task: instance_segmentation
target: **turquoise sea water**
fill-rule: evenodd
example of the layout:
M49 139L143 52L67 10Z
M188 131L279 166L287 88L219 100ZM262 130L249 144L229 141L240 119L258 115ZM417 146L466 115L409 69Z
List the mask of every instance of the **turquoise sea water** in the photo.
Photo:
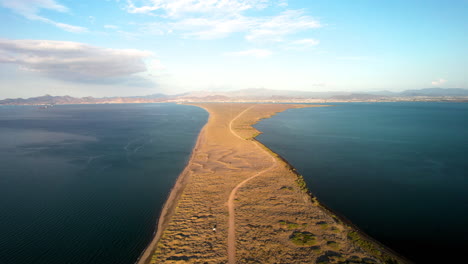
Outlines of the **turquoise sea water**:
M310 108L289 110L255 125L263 133L257 139L285 158L304 176L309 188L322 202L351 221L367 233L417 263L458 263L457 258L465 259L465 251L468 245L468 104L464 103L353 103L337 104L333 107Z
M50 264L129 264L134 263L152 237L159 211L176 179L186 164L201 127L206 123L208 114L198 107L169 104L134 104L130 105L71 105L42 109L37 107L17 106L0 106L0 264L23 264L27 263Z

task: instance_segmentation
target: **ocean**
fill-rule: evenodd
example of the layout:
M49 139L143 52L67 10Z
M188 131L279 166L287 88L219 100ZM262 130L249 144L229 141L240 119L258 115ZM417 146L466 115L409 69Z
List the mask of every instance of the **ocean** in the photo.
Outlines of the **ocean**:
M371 236L416 263L459 263L459 259L465 259L465 251L468 246L468 154L468 103L422 102L399 102L395 103L340 103L330 107L309 108L289 110L256 124L256 128L263 132L257 139L290 162L305 179L311 192L324 204L356 225Z
M27 263L46 264L129 264L134 263L151 239L160 210L179 174L185 166L200 130L207 120L208 113L199 107L170 104L125 104L121 105L61 105L41 110L36 106L0 106L0 264L23 264Z
M151 239L160 210L177 177L187 162L200 130L207 120L208 114L202 109L191 106L168 104L126 104L120 105L62 105L44 109L33 106L0 106L0 264L22 264L26 263L53 264L108 264L131 264L136 260ZM416 263L457 263L456 259L463 256L468 244L468 179L468 163L465 158L468 151L468 103L412 103L344 103L329 107L292 109L260 122L256 127L265 133L257 137L260 141L289 161L304 177L314 195L323 203L351 221L368 234Z

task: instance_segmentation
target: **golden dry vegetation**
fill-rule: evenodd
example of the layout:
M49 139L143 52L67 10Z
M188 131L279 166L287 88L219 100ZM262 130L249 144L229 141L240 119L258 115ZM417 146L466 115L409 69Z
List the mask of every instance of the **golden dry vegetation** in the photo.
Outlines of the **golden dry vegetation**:
M290 108L311 107L310 105L268 104L241 104L207 103L195 105L205 109L210 113L209 121L202 130L190 161L186 168L179 178L167 202L161 216L156 237L141 259L140 263L310 263L382 263L378 256L368 252L349 239L348 233L353 230L321 207L319 203L308 194L301 177L286 163L279 157L254 139L259 132L251 126L261 119ZM232 199L231 220L228 206L230 194ZM230 224L234 227L229 235Z

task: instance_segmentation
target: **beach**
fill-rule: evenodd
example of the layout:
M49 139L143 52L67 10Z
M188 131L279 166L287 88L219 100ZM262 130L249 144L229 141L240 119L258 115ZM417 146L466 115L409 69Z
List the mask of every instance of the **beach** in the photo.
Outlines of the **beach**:
M377 244L364 240L357 230L344 223L331 212L323 207L309 192L303 180L289 164L276 154L254 139L260 132L251 126L260 120L291 108L316 107L316 105L219 103L192 104L202 108L209 112L209 120L200 133L188 164L179 177L167 200L158 222L158 228L153 240L137 263L312 263L320 262L335 263L347 261L371 263L382 263L387 259L398 259Z

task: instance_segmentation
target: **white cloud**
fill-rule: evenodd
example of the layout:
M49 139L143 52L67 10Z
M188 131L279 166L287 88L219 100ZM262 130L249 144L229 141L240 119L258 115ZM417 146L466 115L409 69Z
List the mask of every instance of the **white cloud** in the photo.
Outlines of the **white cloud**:
M223 38L235 33L243 33L247 41L258 42L278 42L285 41L287 36L310 29L317 28L322 26L318 21L309 16L304 15L304 12L300 10L288 10L276 16L266 17L251 17L240 15L225 17L204 17L186 18L174 21L164 23L164 22L149 23L142 26L142 31L156 33L160 35L170 32L179 32L183 37L205 39L214 39ZM308 44L312 44L309 40Z
M104 28L109 29L117 29L120 27L113 25L104 25Z
M447 82L447 80L440 78L439 79L431 82L432 85L434 86L438 86L442 85Z
M13 10L17 13L31 19L39 13L41 9L47 9L56 11L61 12L68 12L68 8L64 6L59 4L53 0L2 0L1 2L2 6Z
M268 6L268 0L129 0L126 9L129 13L152 13L156 12L162 16L171 17L180 17L184 15L196 13L201 14L213 13L220 14L236 14L251 9L263 9Z
M14 12L30 20L39 21L50 24L69 32L80 33L88 31L87 28L71 25L54 21L45 17L38 15L42 9L51 10L59 12L68 12L68 8L58 3L54 0L0 0L0 5L6 8L10 9Z
M290 43L294 45L310 46L314 46L319 44L319 41L315 39L300 39L302 40L297 40Z
M307 38L309 39L302 39L293 41L287 44L287 45L285 48L289 50L301 50L318 45L320 42L319 40L313 39Z
M278 6L283 7L287 7L288 5L288 0L279 0L278 2Z
M268 57L272 55L272 52L268 50L262 49L251 49L247 50L234 52L225 53L225 55L230 56L243 56L260 58L264 58Z
M271 17L267 18L259 19L258 23L252 28L250 30L246 37L247 40L254 41L273 41L278 42L283 41L285 36L302 31L310 29L322 27L322 25L316 20L309 16L305 15L303 10L287 10L276 16Z
M154 15L157 22L149 23L143 26L145 32L157 32L161 34L168 32L180 33L183 37L187 37L203 39L213 39L226 37L234 33L243 33L247 41L264 42L278 42L285 41L286 36L307 30L322 27L322 24L317 20L306 14L304 10L285 10L277 15L265 16L248 16L245 11L252 10L262 10L275 5L281 8L287 8L287 1L279 0L186 0L149 0L145 1L128 1L127 11L131 13L142 13Z
M16 64L24 70L33 71L58 79L73 81L94 81L98 82L104 80L129 77L134 74L144 72L147 70L146 66L143 60L152 56L152 52L130 49L109 49L97 47L81 43L73 42L42 40L18 40L0 39L0 63Z
M190 18L169 24L169 29L182 32L183 36L188 37L193 37L201 39L213 39L225 37L233 33L238 32L242 32L248 30L252 25L253 21L245 17L241 16L236 18L221 19L197 18Z
M78 26L75 26L67 24L56 22L49 20L45 22L47 22L51 24L56 26L57 27L69 32L76 33L83 33L88 31L87 28L82 27Z

